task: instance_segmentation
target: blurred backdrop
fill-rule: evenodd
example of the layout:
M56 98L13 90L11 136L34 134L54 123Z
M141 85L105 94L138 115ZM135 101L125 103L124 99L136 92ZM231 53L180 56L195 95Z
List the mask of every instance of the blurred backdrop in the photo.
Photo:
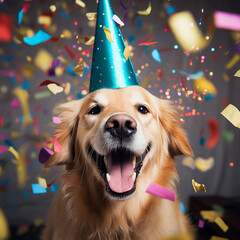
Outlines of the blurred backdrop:
M240 24L239 15L232 20L232 15L224 15L224 12L240 14L240 5L238 0L197 0L193 1L187 0L111 0L114 12L125 24L121 30L140 85L158 97L174 102L180 113L181 121L188 134L189 140L194 152L194 159L181 157L176 159L180 180L178 185L182 211L188 212L189 196L218 196L235 198L240 196L240 129L227 120L221 113L230 103L240 109L240 74L235 74L240 68L240 35L239 28ZM58 173L61 167L44 170L37 157L41 147L52 149L54 127L53 118L53 109L59 103L84 97L88 92L95 27L96 22L94 12L98 11L96 0L80 1L68 0L0 0L0 206L10 226L23 226L44 224L51 202L59 185ZM205 186L206 191L195 192L192 183L192 179ZM42 193L37 193L32 187L46 184L47 188L41 187ZM47 85L38 86L46 80L54 81Z

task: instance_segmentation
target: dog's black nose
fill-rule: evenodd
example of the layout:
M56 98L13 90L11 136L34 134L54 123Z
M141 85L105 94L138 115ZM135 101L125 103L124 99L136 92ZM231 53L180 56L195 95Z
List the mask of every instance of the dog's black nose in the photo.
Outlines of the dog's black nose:
M134 134L136 132L137 128L137 122L130 116L126 114L118 114L111 116L107 121L105 126L105 130L109 132L110 132L111 135L118 138L122 140L128 138Z

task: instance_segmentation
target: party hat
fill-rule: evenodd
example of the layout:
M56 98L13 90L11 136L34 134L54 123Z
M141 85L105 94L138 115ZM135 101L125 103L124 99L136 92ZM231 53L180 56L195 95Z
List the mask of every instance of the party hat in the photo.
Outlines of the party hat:
M105 88L112 89L123 88L129 86L135 85L139 85L131 62L130 58L126 59L124 55L125 44L120 30L117 24L113 19L114 14L109 0L99 0L98 6L97 17L96 29L91 72L90 85L89 91L90 93L99 89Z

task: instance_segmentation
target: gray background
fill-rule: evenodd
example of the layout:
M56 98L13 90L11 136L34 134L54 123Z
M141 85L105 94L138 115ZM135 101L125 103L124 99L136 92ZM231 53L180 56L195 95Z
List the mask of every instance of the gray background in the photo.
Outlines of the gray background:
M148 16L139 16L136 11L147 9L148 1L144 0L140 1L132 0L126 24L121 30L124 38L129 41L130 35L134 36L135 41L130 43L133 48L132 62L136 73L142 65L149 64L138 77L139 83L155 95L164 98L166 90L170 89L171 100L181 102L180 106L185 107L182 113L191 112L194 108L200 115L183 117L188 135L195 157L214 158L215 164L213 168L206 172L191 169L182 165L180 157L176 159L180 177L179 190L181 200L187 209L189 195L218 195L231 197L240 195L240 158L240 130L236 128L220 114L223 108L223 102L226 100L240 109L240 79L234 76L235 72L240 69L239 61L233 68L227 70L225 66L235 54L234 48L236 44L231 31L227 30L216 29L212 40L208 47L200 52L186 56L180 46L177 50L160 52L162 62L158 63L152 58L151 53L154 48L160 49L173 47L177 42L167 24L169 17L165 10L166 2L176 8L176 12L187 10L191 11L198 23L202 17L202 24L200 28L205 35L210 15L216 10L240 13L240 2L236 0L222 1L212 0L190 1L184 0L174 1L152 1L152 13ZM48 183L54 180L58 180L58 172L61 167L55 167L48 172L43 170L41 165L38 161L39 146L43 145L47 133L52 137L53 127L48 123L52 123L52 111L54 106L64 101L71 95L76 100L85 88L85 84L89 79L90 70L86 69L83 77L70 75L65 68L64 74L58 77L49 76L30 63L34 71L33 77L28 79L20 72L27 65L26 55L34 58L39 49L44 48L55 58L61 55L75 66L78 59L72 60L62 47L67 44L75 53L79 52L73 45L90 50L90 55L81 56L89 67L91 67L92 48L83 44L78 44L74 36L78 34L87 35L94 35L94 27L89 27L85 12L95 12L98 4L93 0L86 0L86 9L77 6L73 1L38 1L30 2L30 6L20 26L30 27L35 32L39 29L46 30L37 23L37 18L41 12L48 11L51 4L56 4L57 10L51 22L58 28L52 36L56 37L60 35L63 29L69 29L74 35L72 39L63 39L57 43L52 41L32 47L12 41L8 43L0 42L0 48L2 52L0 69L15 70L15 76L19 80L15 86L7 76L0 76L0 117L4 117L3 127L0 126L0 133L5 134L18 150L27 144L27 173L28 179L25 187L19 189L16 177L16 166L12 153L6 152L0 155L0 163L3 170L0 176L0 184L5 187L6 191L0 190L0 206L4 211L10 224L19 224L32 223L37 219L46 217L51 201L55 194L49 190L44 194L32 194L31 183L36 183L39 176L45 178ZM204 76L215 84L219 94L211 100L200 102L184 95L179 96L172 86L176 83L180 84L180 71L191 73L198 71L204 71ZM27 90L29 94L29 104L33 117L38 120L39 134L34 133L34 127L31 123L24 128L17 120L22 116L21 107L14 109L9 108L9 104L15 97L12 92L16 86L21 86L25 81L29 81L30 86ZM36 88L40 83L47 79L62 83L71 82L71 94L62 93L41 99L35 99L34 95L39 92L46 91L48 87ZM212 150L200 144L200 132L203 131L203 137L206 142L209 137L209 132L207 120L212 117L216 118L220 126L220 137L216 146ZM0 6L0 13L10 13L14 19L13 36L18 28L17 21L17 15L23 5L23 1L6 0ZM200 183L205 183L207 193L195 193L190 182L193 178ZM141 47L137 45L144 38L150 34L154 35L150 41L158 41L157 44L147 47ZM124 20L124 10L120 7L119 0L112 0L113 9L120 18ZM234 136L234 140L229 144L225 144L222 135L223 131L230 131ZM20 137L16 138L10 137L13 130L21 133ZM66 7L65 11L70 16L67 20L60 13L64 10L63 3ZM192 81L185 81L188 89L193 89ZM226 83L223 78L223 74L227 74L230 80ZM200 62L201 56L205 56L205 63ZM159 78L159 68L164 75ZM5 141L1 140L0 145L6 145ZM13 56L7 60L3 56ZM228 166L230 162L234 163L233 167ZM209 76L209 72L213 72L213 76ZM127 6L127 0L122 2ZM214 46L215 52L210 51ZM193 64L189 66L190 59ZM204 13L200 12L204 8ZM75 20L78 24L74 25ZM158 92L162 89L163 93Z

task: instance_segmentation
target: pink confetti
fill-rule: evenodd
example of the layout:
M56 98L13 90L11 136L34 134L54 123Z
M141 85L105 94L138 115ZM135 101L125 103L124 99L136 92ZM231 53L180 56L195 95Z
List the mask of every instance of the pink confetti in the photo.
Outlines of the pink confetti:
M148 187L146 191L146 192L158 197L167 199L173 201L175 201L175 192L172 190L170 190L164 187L154 183L151 183Z
M43 164L48 161L49 158L53 155L53 151L50 151L52 150L46 148L42 148L39 153L39 159L38 157L39 162Z
M9 147L8 146L0 145L0 154L5 152L8 151Z
M240 15L238 14L231 13L227 12L217 11L214 14L214 18L215 26L218 28L232 30L236 31L240 31Z
M62 121L60 117L53 116L53 122L56 124L60 124Z
M58 141L58 140L56 136L53 137L54 145L54 151L57 152L62 152L62 147Z
M201 228L205 227L204 226L204 221L200 219L199 220L198 227Z
M10 103L9 107L13 109L15 109L19 107L20 105L20 103L18 99L16 98L15 97L11 103Z
M121 27L125 25L124 24L118 16L114 14L112 18L115 22L121 26Z

